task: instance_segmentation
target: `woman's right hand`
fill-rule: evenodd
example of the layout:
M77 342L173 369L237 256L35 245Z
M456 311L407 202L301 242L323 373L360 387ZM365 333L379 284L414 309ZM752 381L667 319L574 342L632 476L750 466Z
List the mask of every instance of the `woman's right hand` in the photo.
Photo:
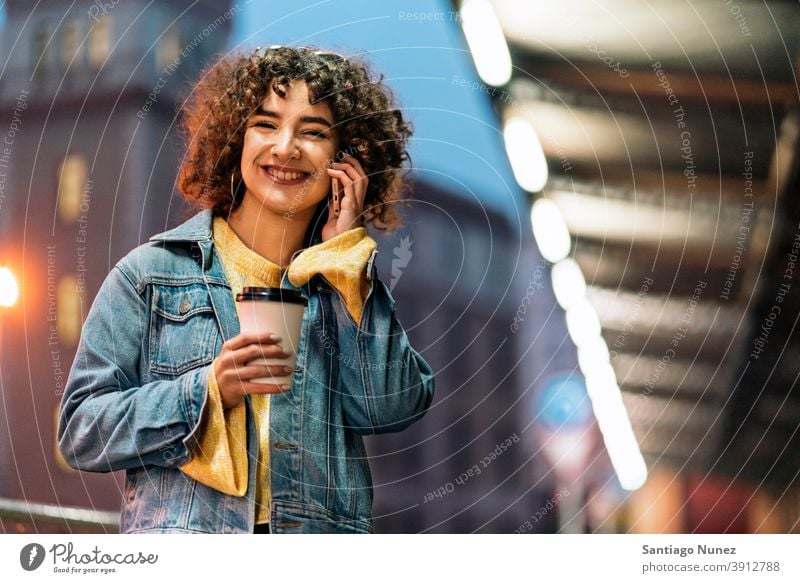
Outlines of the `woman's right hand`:
M293 369L287 366L278 364L246 364L261 358L287 358L291 356L283 350L279 344L281 339L270 332L241 334L225 342L220 353L212 363L223 406L226 409L239 405L247 394L269 394L282 393L289 389L289 385L253 383L252 379L274 376L285 376L292 373Z

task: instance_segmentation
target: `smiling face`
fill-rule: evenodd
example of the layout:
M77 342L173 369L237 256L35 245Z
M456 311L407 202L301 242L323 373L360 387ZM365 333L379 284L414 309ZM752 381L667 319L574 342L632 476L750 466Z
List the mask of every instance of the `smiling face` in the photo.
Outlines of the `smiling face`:
M284 87L285 98L270 90L259 108L247 121L241 160L241 172L246 188L240 211L272 214L294 219L311 219L318 203L326 198L331 189L331 180L326 170L335 156L337 141L332 113L327 103L310 104L307 86L304 81L296 80Z

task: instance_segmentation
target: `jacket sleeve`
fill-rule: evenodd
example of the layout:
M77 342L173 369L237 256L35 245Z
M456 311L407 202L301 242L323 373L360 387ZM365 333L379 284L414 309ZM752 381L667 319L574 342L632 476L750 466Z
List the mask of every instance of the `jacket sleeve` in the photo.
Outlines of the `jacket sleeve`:
M142 385L138 376L139 362L143 357L150 310L118 263L105 279L89 311L61 402L57 433L59 449L69 465L80 470L108 472L151 464L166 467L177 467L191 459L207 395L207 377L210 366L193 369L171 380L159 380Z
M245 402L234 407L224 410L212 365L208 374L208 400L198 433L198 440L192 459L178 468L185 474L203 484L229 495L243 496L247 493L248 475L248 460L245 412Z
M376 243L367 233L366 227L351 229L303 251L290 265L288 276L290 281L297 286L305 284L313 275L318 274L324 277L337 291L342 298L348 312L356 322L360 321L364 302L368 289L368 284L365 274L368 261L376 247Z
M412 347L395 313L395 302L386 286L373 271L371 283L372 287L363 308L361 320L359 325L342 310L337 310L339 345L339 364L338 389L342 395L345 421L351 429L360 434L369 434L401 431L422 417L430 406L434 390L434 376L431 367Z

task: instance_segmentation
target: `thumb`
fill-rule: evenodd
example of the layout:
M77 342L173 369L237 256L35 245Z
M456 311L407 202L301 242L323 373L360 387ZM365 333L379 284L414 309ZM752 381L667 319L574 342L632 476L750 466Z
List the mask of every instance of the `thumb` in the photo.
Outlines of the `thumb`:
M330 199L327 204L328 210L327 220L322 229L321 234L323 242L326 241L336 235L338 218L334 216L333 209L333 203Z

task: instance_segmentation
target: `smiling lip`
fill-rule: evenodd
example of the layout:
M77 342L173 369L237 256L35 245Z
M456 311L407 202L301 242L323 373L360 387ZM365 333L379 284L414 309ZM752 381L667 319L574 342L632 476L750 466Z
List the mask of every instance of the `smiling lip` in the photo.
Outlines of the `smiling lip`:
M310 175L310 173L297 169L267 165L260 168L268 178L277 184L288 185L295 185L300 184L306 181ZM274 175L269 172L270 169L281 171L285 173L290 173L295 172L302 173L302 176L296 179L282 179Z

